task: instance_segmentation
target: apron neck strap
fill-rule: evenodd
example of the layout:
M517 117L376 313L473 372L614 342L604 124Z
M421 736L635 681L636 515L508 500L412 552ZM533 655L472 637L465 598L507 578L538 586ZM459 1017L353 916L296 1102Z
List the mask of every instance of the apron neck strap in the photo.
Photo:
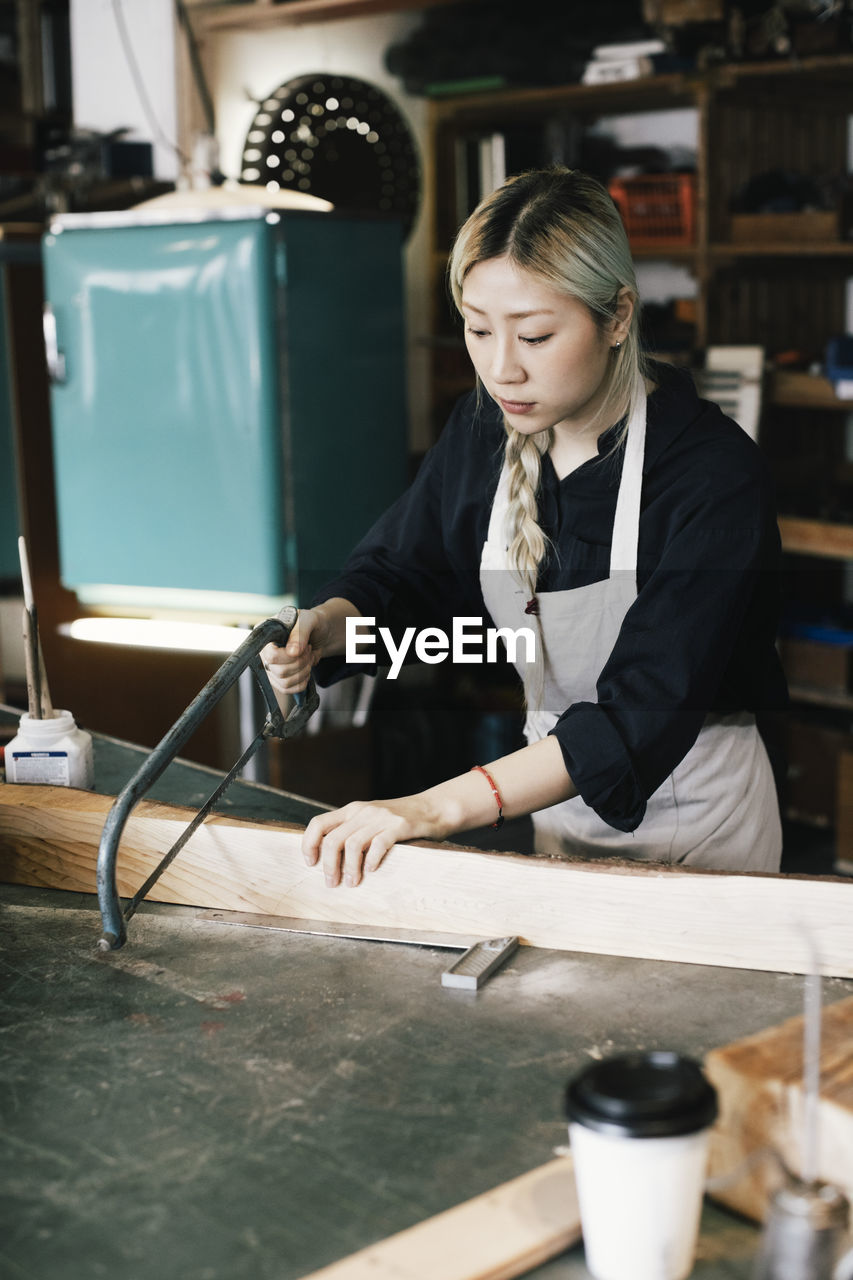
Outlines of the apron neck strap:
M636 572L638 551L640 510L645 443L647 398L642 377L638 374L639 385L634 407L629 421L624 449L623 467L617 499L610 559L610 574L623 571Z

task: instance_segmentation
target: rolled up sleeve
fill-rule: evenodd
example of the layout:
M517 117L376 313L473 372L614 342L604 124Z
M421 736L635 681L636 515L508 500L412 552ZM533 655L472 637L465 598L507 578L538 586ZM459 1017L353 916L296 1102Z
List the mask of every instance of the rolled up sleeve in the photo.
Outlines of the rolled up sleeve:
M455 614L469 614L481 599L477 566L488 508L485 504L496 486L497 474L493 475L490 494L484 493L484 477L495 469L486 464L494 450L492 438L479 431L475 396L460 398L436 444L429 450L408 490L381 516L353 550L339 576L325 585L311 603L320 603L336 595L350 600L364 617L372 617L398 640L408 627L441 626L448 630ZM347 665L340 656L322 660L317 669L319 683L328 685L348 675L370 673L391 661L377 635L377 664Z

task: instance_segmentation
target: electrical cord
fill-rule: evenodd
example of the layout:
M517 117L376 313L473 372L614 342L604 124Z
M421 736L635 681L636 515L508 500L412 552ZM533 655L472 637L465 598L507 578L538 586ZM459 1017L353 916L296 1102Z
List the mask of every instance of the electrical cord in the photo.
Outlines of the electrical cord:
M189 159L178 146L165 133L155 115L134 51L126 23L121 0L111 0L116 25L125 58L146 119L156 139L175 154L183 166L189 165Z

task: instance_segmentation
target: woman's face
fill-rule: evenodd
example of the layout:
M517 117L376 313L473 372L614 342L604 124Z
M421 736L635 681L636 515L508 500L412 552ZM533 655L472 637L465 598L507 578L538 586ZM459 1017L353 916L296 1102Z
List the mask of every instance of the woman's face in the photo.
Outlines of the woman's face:
M475 369L486 390L501 407L510 425L524 434L534 434L550 428L575 435L591 423L605 396L607 375L614 342L624 339L630 320L631 306L620 308L615 319L605 327L598 325L585 305L548 285L545 281L501 257L478 262L465 276L462 298L466 344ZM596 424L597 434L610 423Z

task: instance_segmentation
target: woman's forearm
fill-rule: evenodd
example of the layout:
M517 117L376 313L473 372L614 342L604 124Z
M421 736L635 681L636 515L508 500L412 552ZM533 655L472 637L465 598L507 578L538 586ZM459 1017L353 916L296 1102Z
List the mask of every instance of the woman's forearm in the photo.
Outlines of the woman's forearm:
M501 797L503 816L507 819L528 814L577 795L577 791L568 775L558 741L552 735L483 766L494 781ZM497 820L497 801L487 779L477 770L446 781L421 793L421 797L433 814L436 830L443 839L452 833L492 824Z
M415 839L444 839L459 831L493 824L498 816L498 805L490 783L479 771L472 771L419 793L389 801L352 802L338 810L316 815L307 825L301 846L308 866L321 861L328 886L333 887L343 881L351 887L361 882L363 871L374 872L394 843ZM577 794L565 767L559 745L555 738L549 737L484 766L499 790L504 817L512 818L541 809Z

